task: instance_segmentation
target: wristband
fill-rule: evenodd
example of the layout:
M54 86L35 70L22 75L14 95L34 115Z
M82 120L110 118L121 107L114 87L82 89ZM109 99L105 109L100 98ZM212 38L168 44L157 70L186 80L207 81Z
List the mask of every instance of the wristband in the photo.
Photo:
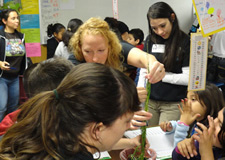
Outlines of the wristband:
M178 124L185 125L186 126L190 126L186 124L187 123L182 122L178 122Z

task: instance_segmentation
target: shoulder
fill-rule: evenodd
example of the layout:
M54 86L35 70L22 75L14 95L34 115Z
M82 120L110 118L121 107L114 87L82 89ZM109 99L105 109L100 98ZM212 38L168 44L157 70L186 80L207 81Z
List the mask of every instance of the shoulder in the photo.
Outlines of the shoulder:
M83 62L78 61L74 55L72 54L70 54L68 58L68 60L72 62L74 65L79 65L77 64L85 63Z

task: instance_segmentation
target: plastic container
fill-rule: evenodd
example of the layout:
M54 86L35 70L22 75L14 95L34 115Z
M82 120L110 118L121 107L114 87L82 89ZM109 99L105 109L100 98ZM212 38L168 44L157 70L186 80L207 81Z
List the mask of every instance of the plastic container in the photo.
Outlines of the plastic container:
M131 149L125 149L120 152L120 159L123 160L129 160L129 157L132 153L133 155L134 149L133 148ZM155 151L153 149L149 148L147 152L145 154L145 158L146 156L147 160L156 160L157 155Z

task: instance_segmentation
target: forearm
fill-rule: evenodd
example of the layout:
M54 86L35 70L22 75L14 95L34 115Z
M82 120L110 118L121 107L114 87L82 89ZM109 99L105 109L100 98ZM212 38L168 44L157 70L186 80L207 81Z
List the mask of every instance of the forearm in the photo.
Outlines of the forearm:
M183 67L182 69L182 73L178 74L169 72L166 72L166 74L164 78L163 77L162 82L174 84L187 86L188 85L189 75L189 67Z
M129 53L128 58L128 64L135 66L139 68L148 68L148 65L150 65L150 66L156 61L158 60L155 58L156 57L152 55L137 48L132 48Z
M135 147L133 143L132 144L132 139L126 138L122 138L113 146L112 150L119 150L120 149L131 148Z

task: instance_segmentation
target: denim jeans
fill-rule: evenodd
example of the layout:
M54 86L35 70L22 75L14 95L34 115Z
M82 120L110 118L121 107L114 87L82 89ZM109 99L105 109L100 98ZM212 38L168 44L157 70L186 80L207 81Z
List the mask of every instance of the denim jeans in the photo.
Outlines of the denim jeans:
M10 113L16 110L18 105L19 99L19 77L11 79L8 79L0 77L0 122L3 119L7 110L7 113Z

